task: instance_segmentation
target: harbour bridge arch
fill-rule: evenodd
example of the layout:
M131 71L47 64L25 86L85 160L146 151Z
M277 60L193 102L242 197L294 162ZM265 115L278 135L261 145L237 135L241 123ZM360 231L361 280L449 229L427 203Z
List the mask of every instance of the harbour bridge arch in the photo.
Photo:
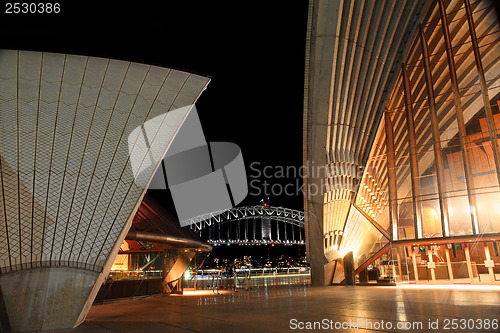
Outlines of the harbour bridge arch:
M273 244L304 244L304 212L288 208L281 207L257 205L253 206L236 207L229 210L221 211L216 211L193 218L188 221L192 229L209 242L213 244L231 244L250 245Z

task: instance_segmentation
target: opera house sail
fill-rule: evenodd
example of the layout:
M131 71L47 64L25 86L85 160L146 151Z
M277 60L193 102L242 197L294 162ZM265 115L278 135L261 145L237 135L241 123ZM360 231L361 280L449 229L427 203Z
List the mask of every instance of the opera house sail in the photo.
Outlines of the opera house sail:
M131 62L75 55L9 50L0 50L0 285L13 329L22 331L74 327L83 320L107 274L126 235L151 179L174 137L199 96L209 82L208 78L176 70Z

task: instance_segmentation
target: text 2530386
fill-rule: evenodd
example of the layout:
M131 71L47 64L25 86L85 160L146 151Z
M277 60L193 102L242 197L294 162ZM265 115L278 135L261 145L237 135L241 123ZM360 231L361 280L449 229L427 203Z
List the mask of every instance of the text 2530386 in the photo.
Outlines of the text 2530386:
M61 12L61 7L60 3L29 2L18 3L10 2L6 2L5 5L5 14L57 14Z

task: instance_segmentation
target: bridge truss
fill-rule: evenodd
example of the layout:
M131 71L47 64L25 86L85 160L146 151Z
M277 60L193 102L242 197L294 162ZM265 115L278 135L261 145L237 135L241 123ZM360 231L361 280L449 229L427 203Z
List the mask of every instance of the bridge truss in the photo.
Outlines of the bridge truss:
M250 245L269 244L303 244L304 234L304 214L300 211L282 207L266 206L248 206L244 207L238 207L225 211L218 211L193 218L189 221L192 229L209 242L213 244L246 244Z

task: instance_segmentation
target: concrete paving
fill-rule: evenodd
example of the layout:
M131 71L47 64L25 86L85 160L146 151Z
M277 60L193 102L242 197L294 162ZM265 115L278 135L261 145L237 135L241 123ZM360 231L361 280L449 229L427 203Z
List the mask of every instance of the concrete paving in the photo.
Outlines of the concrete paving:
M342 286L314 287L304 286L289 286L258 288L248 291L215 295L210 293L179 296L154 296L136 300L129 300L92 306L85 322L76 329L51 331L51 333L62 332L234 332L267 332L314 331L354 332L500 332L500 286L421 286L409 285L393 287L369 286L346 287Z

